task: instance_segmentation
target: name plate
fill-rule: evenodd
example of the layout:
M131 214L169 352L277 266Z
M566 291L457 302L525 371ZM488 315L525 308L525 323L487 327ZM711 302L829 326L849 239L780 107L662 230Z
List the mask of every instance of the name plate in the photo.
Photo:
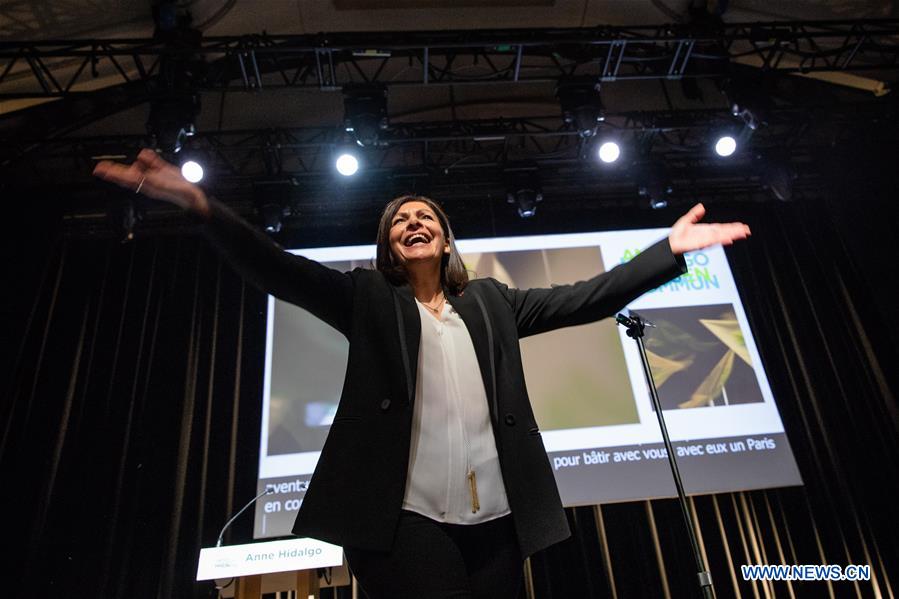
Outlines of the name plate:
M267 573L321 568L341 565L343 560L342 547L309 538L292 539L208 548L201 548L196 580L208 580Z

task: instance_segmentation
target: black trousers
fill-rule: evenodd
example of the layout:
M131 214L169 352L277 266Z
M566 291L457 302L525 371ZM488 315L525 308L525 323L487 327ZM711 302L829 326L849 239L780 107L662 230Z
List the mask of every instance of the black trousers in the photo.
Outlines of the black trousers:
M507 516L478 525L457 525L440 523L410 511L403 511L400 517L393 548L387 552L344 548L350 569L370 599L481 599L516 599L523 577L523 564L511 516Z

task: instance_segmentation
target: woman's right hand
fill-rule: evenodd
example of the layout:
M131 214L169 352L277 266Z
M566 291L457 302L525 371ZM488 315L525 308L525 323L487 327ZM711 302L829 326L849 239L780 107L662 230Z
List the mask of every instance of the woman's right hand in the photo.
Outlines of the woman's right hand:
M179 169L163 159L153 150L143 148L132 165L125 165L105 160L98 163L92 173L99 178L159 200L166 201L188 210L204 215L208 214L208 201L202 189L184 179Z

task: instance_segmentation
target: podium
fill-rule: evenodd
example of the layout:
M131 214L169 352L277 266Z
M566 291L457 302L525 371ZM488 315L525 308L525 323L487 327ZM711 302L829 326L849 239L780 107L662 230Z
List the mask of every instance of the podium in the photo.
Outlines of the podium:
M321 586L337 586L350 583L349 571L343 563L343 553L340 547L309 538L293 539L208 548L201 549L198 563L197 580L215 580L222 597L234 597L238 599L260 599L262 594L296 590L298 598L317 597ZM319 572L325 573L324 580L320 580Z

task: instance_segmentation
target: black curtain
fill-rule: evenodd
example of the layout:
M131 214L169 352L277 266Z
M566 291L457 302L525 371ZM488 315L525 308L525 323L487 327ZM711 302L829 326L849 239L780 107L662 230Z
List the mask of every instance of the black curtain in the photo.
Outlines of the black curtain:
M893 248L899 212L889 196L839 186L831 197L788 204L774 204L712 209L713 220L744 219L754 229L751 241L728 248L728 256L805 485L797 487L695 497L690 500L703 553L708 562L718 597L893 597L899 587L896 498L899 487L899 417L895 393L897 388L896 321L891 311L896 252ZM669 499L569 510L576 537L530 560L536 597L699 597L692 555L676 501ZM741 577L741 564L870 564L871 582L746 582Z
M20 198L23 208L5 254L8 265L2 329L4 341L0 454L7 533L12 596L171 597L215 597L213 584L193 582L199 548L213 544L223 521L255 493L263 361L265 296L242 282L199 237L191 235L142 237L125 244L116 239L70 238L52 203ZM897 211L887 194L866 195L863 188L836 188L832 197L788 203L713 207L710 219L749 221L753 238L727 251L806 486L695 497L689 501L719 597L891 597L898 589L899 545L895 539L899 417L896 401L897 326L891 311ZM676 503L666 499L567 510L575 536L529 560L524 594L536 597L697 597L693 564ZM751 583L741 580L740 564L870 564L872 582ZM654 225L676 213L620 216L631 227ZM229 534L230 543L251 540L251 517L244 517ZM582 219L565 227L612 228ZM544 201L545 223L553 223L552 207ZM466 232L465 219L453 228Z
M12 524L6 540L17 547L11 578L19 582L23 596L42 596L50 592L93 597L166 597L209 596L209 584L193 584L199 547L213 544L226 518L254 496L260 421L261 357L264 351L264 295L249 289L196 237L164 237L123 244L118 239L72 240L46 233L48 222L35 219L26 241L28 254L18 251L10 261L9 313L4 314L4 337L10 356L4 363L1 457L7 517ZM251 537L250 521L240 521L233 532L243 540Z

